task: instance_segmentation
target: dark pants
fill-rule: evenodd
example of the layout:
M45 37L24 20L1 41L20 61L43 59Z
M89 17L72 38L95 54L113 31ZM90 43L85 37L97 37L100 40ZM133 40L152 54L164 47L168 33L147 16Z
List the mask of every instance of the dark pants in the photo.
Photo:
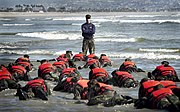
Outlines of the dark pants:
M7 79L3 79L1 80L0 81L0 91L10 88L8 89L16 89L20 87L20 85L13 80Z
M157 108L162 109L166 109L171 111L175 111L179 110L180 102L179 103L179 98L177 96L173 95L168 95L170 96L166 96L166 98L160 100L157 104Z
M25 100L33 98L38 98L44 100L48 100L47 95L48 97L48 93L44 91L45 90L41 87L32 87L28 88L26 85L25 87L17 89L17 91L16 95L19 96L19 100Z
M81 86L77 85L75 85L75 87L73 89L74 98L72 98L78 100L83 99L82 95L83 91L83 88ZM87 98L87 97L86 96L86 98ZM84 97L84 99L85 99L85 98Z
M89 48L89 53L91 54L95 53L95 48L94 39L83 39L83 41L82 52L86 55Z
M134 99L133 98L128 96L124 96L116 94L112 95L114 94L110 95L105 95L101 94L103 95L99 95L89 99L87 105L96 105L102 103L103 103L103 105L108 107L111 106L120 105L133 103L134 101Z

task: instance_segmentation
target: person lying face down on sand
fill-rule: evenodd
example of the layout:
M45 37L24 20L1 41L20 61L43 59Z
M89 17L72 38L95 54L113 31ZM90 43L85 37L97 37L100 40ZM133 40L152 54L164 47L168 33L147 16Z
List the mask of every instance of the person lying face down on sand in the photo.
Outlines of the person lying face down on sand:
M121 71L126 71L130 73L135 72L145 72L145 71L139 68L138 69L135 63L136 62L134 62L130 60L132 59L128 58L126 59L125 60L120 66L119 69Z
M21 87L21 85L16 82L14 78L13 78L11 74L5 66L6 65L0 65L0 91L10 88L8 89L17 89Z
M59 79L59 74L56 70L56 69L52 64L47 61L49 60L44 59L40 61L41 65L39 66L38 71L38 77L40 77L45 80L56 81L60 80ZM39 60L37 60L38 61L39 63Z
M151 72L153 73L149 72L148 71L148 76L150 79L159 80L169 80L176 81L176 82L180 81L175 70L172 66L170 66L168 61L163 61L162 60L161 65L160 65L155 68L156 69Z
M102 83L99 82L95 79L93 79L88 82L88 101L87 105L91 106L94 105L103 104L103 105L108 107L111 106L120 105L133 103L134 101L134 99L132 97L128 96L119 95L113 90L112 86Z
M180 110L180 102L178 97L174 94L170 88L165 88L162 84L158 84L154 86L153 86L152 90L153 89L150 93L145 95L144 97L140 97L139 99L135 101L135 105L134 106L138 109L144 108L155 109L163 109L168 110L173 112L174 110L175 112ZM141 81L142 84L145 81Z
M16 82L24 80L24 81L28 81L31 80L30 74L29 76L27 69L22 65L17 63L9 63L7 68L8 68L9 71L16 81Z
M39 77L35 78L32 80L28 82L27 83L24 87L20 88L17 89L16 97L17 95L19 98L19 100L26 100L34 98L36 98L44 100L48 100L48 97L46 96L51 95L50 89L47 84L45 80Z
M99 61L101 65L101 67L113 66L112 65L111 60L105 55L107 54L101 54L99 60Z
M135 80L131 74L125 71L114 70L111 74L112 76L112 81L114 86L122 87L129 88L133 87L134 88L138 86L138 81Z

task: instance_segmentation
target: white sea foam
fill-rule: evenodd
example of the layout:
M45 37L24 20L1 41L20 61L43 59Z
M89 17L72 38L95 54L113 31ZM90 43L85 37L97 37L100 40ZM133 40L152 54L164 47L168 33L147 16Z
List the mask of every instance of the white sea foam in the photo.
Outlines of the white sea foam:
M73 20L85 20L85 18L83 17L61 17L57 18L53 18L52 20L54 21L67 20L67 21L70 20L70 21Z
M53 54L54 55L58 56L62 54L65 54L67 52L64 50L60 51L58 51Z
M29 50L31 51L27 50L29 51L25 50L8 50L2 49L1 48L0 53L14 54L35 54L39 55L37 54L41 55L44 54L42 55L47 55L54 54L54 52L45 50L31 50L33 51Z
M50 32L40 32L24 33L17 33L16 35L27 37L32 37L37 38L48 39L53 40L60 39L64 39L75 40L80 39L82 38L81 34L72 32L63 32L54 31ZM107 41L112 42L135 42L138 40L135 38L126 38L125 39L126 35L116 35L109 33L106 34L102 34L103 35L99 34L98 36L98 33L95 37L96 42L109 42ZM108 36L106 37L108 38L100 38L105 36L104 35ZM109 38L110 37L119 37L117 38ZM123 38L118 38L121 37Z
M134 38L95 38L95 41L98 42L136 42L136 39Z
M32 26L34 24L3 24L3 26Z
M156 17L161 15L123 15L123 17L136 18L151 18ZM122 17L122 16L121 15L121 17Z
M120 23L157 23L161 24L162 23L166 23L170 22L173 23L180 23L180 20L119 20Z
M13 46L5 45L0 45L0 48L17 48L17 46Z
M180 49L146 49L140 48L139 51L148 52L179 52L180 50Z
M81 35L73 33L61 32L53 31L51 32L40 32L26 33L20 33L16 34L16 35L28 37L37 37L38 38L49 39L53 40L58 39L65 39L74 40L82 38L81 37Z
M106 53L109 57L114 58L125 58L140 59L154 59L152 60L161 59L180 59L180 55L174 55L168 54L154 53Z
M28 18L26 19L24 20L26 21L30 21L32 20Z
M147 18L151 17L152 18L160 15L124 15L122 16L113 16L99 17L96 18L95 16L91 21L94 22L100 22L98 23L107 22L113 22L128 23L159 23L159 24L168 22L175 23L180 23L180 20L174 19L176 20L171 19L167 20L169 19L165 20L149 19L122 19L122 17L137 18ZM66 20L66 21L70 20L83 21L85 20L84 17L62 17L58 18L54 18L51 20L55 21Z
M8 18L0 18L0 21L10 21L14 19L8 19L10 18L6 19Z

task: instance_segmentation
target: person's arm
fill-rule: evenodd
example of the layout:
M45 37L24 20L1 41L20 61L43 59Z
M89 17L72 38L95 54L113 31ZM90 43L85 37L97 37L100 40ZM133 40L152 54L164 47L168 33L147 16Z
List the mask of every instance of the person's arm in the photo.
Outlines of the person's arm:
M85 65L81 66L78 67L78 69L88 68L88 61Z
M92 34L95 34L96 28L94 24L92 24L93 28L92 30Z
M81 28L82 29L82 33L91 35L95 34L95 26L91 23L89 24L83 24ZM92 29L89 28L92 27Z
M74 71L77 75L78 77L82 77L81 76L80 72L76 69Z
M156 69L152 71L152 75L156 76L158 72L158 70Z
M51 91L49 86L46 81L44 81L45 87L46 85L47 94L50 95L51 95Z
M85 34L89 33L88 27L88 23L87 25L86 23L81 26L82 33L87 33Z
M89 80L93 79L92 78L92 71L90 71L89 74Z
M177 83L178 82L180 82L179 78L178 77L177 72L174 70L175 75Z
M39 68L38 71L38 77L41 77L41 72Z
M124 70L124 64L120 64L122 65L119 67L119 70Z

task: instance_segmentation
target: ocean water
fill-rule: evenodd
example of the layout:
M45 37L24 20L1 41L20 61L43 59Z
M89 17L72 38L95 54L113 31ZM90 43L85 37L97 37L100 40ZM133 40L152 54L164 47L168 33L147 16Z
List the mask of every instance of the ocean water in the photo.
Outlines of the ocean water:
M91 22L95 24L96 28L95 40L96 54L99 57L101 53L105 53L112 61L113 66L106 68L109 73L118 68L125 58L130 58L135 61L138 67L148 72L153 70L161 61L166 60L173 66L180 77L180 31L180 13L169 13L171 12L161 13L118 13L114 12L110 13L94 13L88 13L92 15ZM63 15L64 14L58 15L58 12L57 15L49 16L26 16L0 17L0 60L14 60L23 55L26 54L30 55L30 59L35 62L36 60L56 58L67 50L72 50L74 55L81 50L82 43L81 26L85 21L85 13L81 14L82 13ZM0 96L4 96L6 93L6 98L1 98L1 100L10 106L2 108L1 110L5 110L10 107L10 111L18 111L19 107L23 108L24 111L32 111L36 105L39 110L50 111L50 110L55 111L61 110L68 111L128 111L152 111L154 110L146 109L138 110L134 109L132 105L111 107L112 108L106 108L101 106L89 107L85 106L85 104L73 104L72 95L53 92L53 94L48 102L32 101L20 102L23 106L19 106L19 100L14 98L10 92L4 91ZM121 94L126 94L136 98L138 88L132 89L118 88L114 88ZM80 70L83 77L88 77L87 74L90 69ZM137 74L133 77L140 81L142 77L146 77L145 74ZM32 75L36 76L36 72ZM47 106L51 107L48 110Z

